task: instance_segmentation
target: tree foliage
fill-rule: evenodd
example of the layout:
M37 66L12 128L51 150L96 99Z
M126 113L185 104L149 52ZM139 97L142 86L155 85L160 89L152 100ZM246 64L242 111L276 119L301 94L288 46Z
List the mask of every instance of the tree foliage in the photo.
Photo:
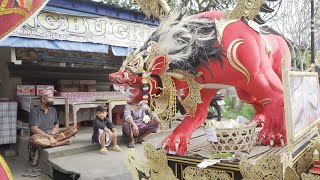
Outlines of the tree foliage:
M297 70L298 69L303 70L307 69L310 64L310 57L311 35L311 5L310 0L283 0L279 10L275 16L271 20L270 25L285 36L291 43L292 51L292 65L293 69ZM316 25L315 24L316 32L320 32L320 18L319 14L320 8L320 1L314 1L315 5Z

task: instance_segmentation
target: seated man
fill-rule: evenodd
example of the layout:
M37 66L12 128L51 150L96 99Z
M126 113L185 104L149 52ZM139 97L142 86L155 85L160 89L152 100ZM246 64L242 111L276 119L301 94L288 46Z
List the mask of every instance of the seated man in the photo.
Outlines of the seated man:
M54 97L53 95L55 90L51 88L44 89L39 95L41 105L36 106L30 111L29 116L29 124L31 131L30 143L29 145L30 155L29 157L32 161L32 165L37 165L39 157L39 148L53 147L58 146L64 145L71 144L71 140L69 138L77 133L77 128L75 127L64 128L60 129L59 126L59 122L56 111L54 107L52 107L54 102Z
M157 115L154 115L150 113L150 109L147 105L142 102L141 102L137 105L128 105L128 103L125 107L124 114L124 119L125 121L123 125L122 130L124 135L130 138L130 142L128 143L128 147L130 148L134 148L135 146L135 137L137 141L137 143L141 143L145 141L144 137L151 133L156 133L158 128L159 123L160 125L161 130L162 128L161 123ZM143 120L148 113L150 116L150 121L147 123Z

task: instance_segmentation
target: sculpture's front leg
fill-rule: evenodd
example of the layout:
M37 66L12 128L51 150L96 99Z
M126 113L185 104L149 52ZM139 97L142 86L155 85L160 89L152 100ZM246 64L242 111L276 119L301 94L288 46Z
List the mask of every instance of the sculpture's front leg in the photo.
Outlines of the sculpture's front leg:
M167 152L172 151L179 155L184 155L187 149L187 146L191 137L193 132L201 126L206 119L207 117L208 111L208 107L216 91L217 90L201 90L201 95L202 103L197 105L197 109L194 116L187 115L179 126L177 126L173 132L163 140L162 145L162 146Z

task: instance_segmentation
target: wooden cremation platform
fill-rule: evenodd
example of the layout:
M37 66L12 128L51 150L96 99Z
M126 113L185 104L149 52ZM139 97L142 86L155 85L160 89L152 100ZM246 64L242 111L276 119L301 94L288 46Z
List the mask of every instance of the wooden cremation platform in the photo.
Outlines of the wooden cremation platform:
M294 143L292 147L288 147L287 145L283 147L273 147L256 145L249 153L240 152L239 154L240 158L247 158L252 164L256 163L264 157L268 155L280 155L283 166L284 168L288 164L284 164L291 161L293 164L293 168L299 176L309 168L312 162L311 141L317 134L317 129L315 128L310 131L301 137ZM195 166L200 163L205 159L208 159L209 156L213 154L212 148L211 144L207 140L207 136L205 134L195 137L190 140L190 144L187 151L185 156L180 156L167 154L168 164L171 168L173 172L178 179L183 179L184 175L184 170L189 166ZM237 180L243 178L240 172L240 159L231 161L229 160L222 160L221 162L211 166L204 169L210 169L215 171L218 173L225 173L228 178L226 179L233 179ZM292 152L294 153L287 153Z

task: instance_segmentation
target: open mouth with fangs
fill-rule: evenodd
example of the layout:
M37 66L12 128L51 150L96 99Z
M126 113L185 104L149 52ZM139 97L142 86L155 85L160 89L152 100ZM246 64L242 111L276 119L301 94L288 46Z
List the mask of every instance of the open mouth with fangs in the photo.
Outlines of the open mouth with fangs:
M114 90L121 92L127 99L127 102L130 104L135 102L135 100L139 100L136 98L139 98L141 95L141 100L142 98L142 91L140 89L142 88L139 86L133 87L126 85L113 84Z

